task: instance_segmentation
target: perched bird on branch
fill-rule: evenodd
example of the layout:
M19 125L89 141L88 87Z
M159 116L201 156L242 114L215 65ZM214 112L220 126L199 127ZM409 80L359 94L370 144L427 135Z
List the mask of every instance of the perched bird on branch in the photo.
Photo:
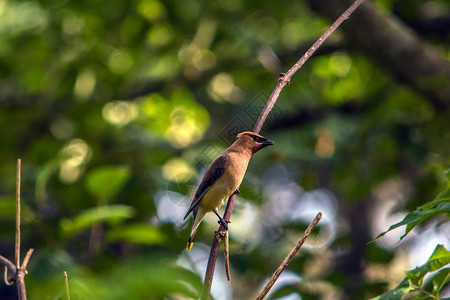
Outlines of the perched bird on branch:
M203 177L196 192L192 202L184 218L185 219L193 212L193 222L186 249L191 250L198 227L207 212L213 211L219 217L219 223L228 229L227 222L219 214L217 210L233 193L239 193L238 189L244 177L249 161L253 154L269 145L273 145L273 142L256 133L247 131L237 134L237 140L220 155L209 167Z

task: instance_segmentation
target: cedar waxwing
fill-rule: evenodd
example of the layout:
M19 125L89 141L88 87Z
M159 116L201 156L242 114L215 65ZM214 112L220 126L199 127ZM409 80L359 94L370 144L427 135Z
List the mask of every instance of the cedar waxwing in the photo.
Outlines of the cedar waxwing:
M265 147L273 144L273 142L256 133L247 131L237 134L237 140L218 157L210 166L205 173L201 181L190 206L184 218L185 220L192 211L193 215L193 222L186 249L191 250L198 227L207 212L213 211L218 217L222 225L228 229L227 224L218 213L217 208L224 204L227 199L234 193L237 192L245 174L249 161L253 154Z

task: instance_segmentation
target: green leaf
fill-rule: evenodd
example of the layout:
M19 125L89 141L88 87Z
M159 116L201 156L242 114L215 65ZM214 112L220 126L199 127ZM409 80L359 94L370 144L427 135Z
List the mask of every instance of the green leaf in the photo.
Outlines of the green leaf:
M396 223L390 227L386 231L379 234L375 239L375 241L390 231L396 228L401 226L406 225L405 235L404 233L400 238L400 242L412 229L430 217L439 214L444 213L448 215L450 208L450 198L448 197L450 194L450 189L436 196L436 199L429 203L418 208L414 211L408 213L400 222ZM434 208L430 208L436 205L438 205Z
M88 191L94 196L101 198L110 198L117 194L126 182L130 177L130 169L126 166L105 166L96 169L90 172L86 180L86 186Z
M437 245L433 253L430 257L426 263L421 266L407 272L406 271L406 275L410 282L416 286L420 287L423 282L423 277L429 272L433 272L437 270L450 263L450 252L442 245Z
M393 289L379 296L372 298L372 300L401 300L403 297L405 295L414 289L411 287L407 278L404 278L401 283Z
M434 200L425 204L420 207L418 207L422 210L427 210L431 208L436 206L441 203L450 203L450 189L448 189L438 195Z
M107 235L107 239L113 242L122 241L141 244L149 244L147 245L156 244L160 245L165 244L168 240L167 236L163 234L159 228L153 227L143 224L132 224L130 225L117 227L110 230Z
M450 281L450 268L445 268L441 270L440 270L436 276L432 279L433 289L433 295L437 296L438 298L439 294L439 293L443 286Z
M372 242L383 236L388 232L396 228L401 226L406 225L405 233L400 237L400 241L415 227L419 224L423 222L431 216L443 213L447 214L447 217L450 217L450 188L449 188L439 194L434 200L427 203L419 207L414 211L410 212L405 216L403 220L395 224L390 226L388 230L381 233L375 238ZM446 177L450 182L450 168L445 173Z
M450 169L449 169L444 172L444 173L446 177L447 181L449 181L450 183Z
M121 222L126 219L130 218L134 215L135 211L133 207L125 205L110 205L108 206L101 206L93 208L88 209L82 212L78 215L72 220L67 218L62 220L60 224L60 227L64 236L71 236L80 232L92 226L97 223L102 222L106 222L110 224L116 224Z

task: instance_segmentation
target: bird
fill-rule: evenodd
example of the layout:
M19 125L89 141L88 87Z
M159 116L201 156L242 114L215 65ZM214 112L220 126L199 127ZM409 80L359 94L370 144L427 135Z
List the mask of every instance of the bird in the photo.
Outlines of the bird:
M224 226L228 231L228 225L229 221L225 221L219 214L217 209L224 204L227 199L234 193L240 193L238 189L246 172L249 161L254 154L260 150L270 145L274 145L274 142L254 132L248 131L240 132L236 137L236 141L230 146L219 156L215 160L206 171L197 189L190 206L184 218L184 221L192 212L193 216L193 222L186 248L189 252L193 246L196 233L201 222L207 213L212 211L218 216L219 220L218 222Z

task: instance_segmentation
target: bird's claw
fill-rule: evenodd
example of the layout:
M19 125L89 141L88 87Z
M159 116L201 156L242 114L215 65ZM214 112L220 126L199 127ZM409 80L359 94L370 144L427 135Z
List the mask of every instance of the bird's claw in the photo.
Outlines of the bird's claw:
M218 220L218 223L223 226L227 231L228 229L228 223L231 223L231 221L224 220L222 219L223 220Z

